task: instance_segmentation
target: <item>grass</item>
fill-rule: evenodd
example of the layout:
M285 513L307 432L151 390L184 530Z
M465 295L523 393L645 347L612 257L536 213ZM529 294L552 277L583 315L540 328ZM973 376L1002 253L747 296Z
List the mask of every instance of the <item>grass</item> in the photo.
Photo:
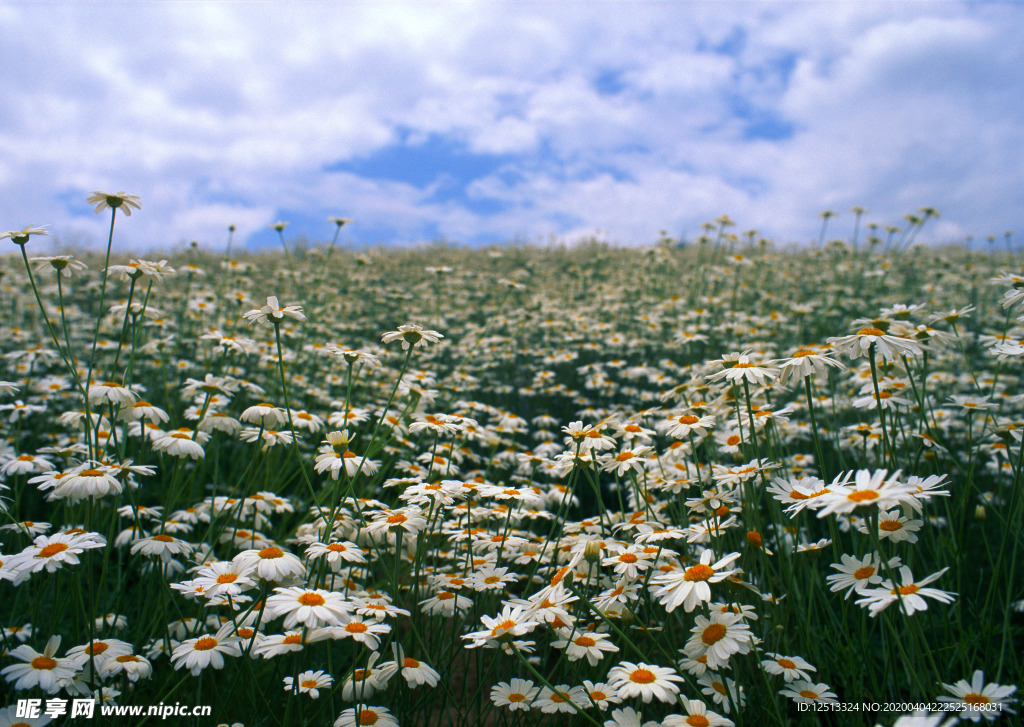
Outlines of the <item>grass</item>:
M972 704L1007 723L1022 663L1021 499L1024 419L1020 391L1022 258L1014 253L912 245L915 232L794 250L726 235L722 224L691 245L462 248L448 245L353 251L330 245L226 256L197 249L103 273L119 256L86 254L33 261L31 236L2 266L3 474L6 524L0 531L0 625L10 722L17 700L101 696L106 706L210 705L211 716L176 715L180 724L602 725L655 724L893 724L900 715L948 696L953 717ZM829 578L853 558L861 579L837 590ZM317 699L294 686L319 683Z

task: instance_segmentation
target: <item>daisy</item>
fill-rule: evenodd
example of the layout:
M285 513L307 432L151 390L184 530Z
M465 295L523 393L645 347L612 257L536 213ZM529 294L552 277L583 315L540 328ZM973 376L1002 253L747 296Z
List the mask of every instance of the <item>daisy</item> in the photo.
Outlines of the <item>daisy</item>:
M400 325L396 331L385 332L382 336L381 342L387 344L397 340L401 340L403 350L407 350L411 347L419 346L437 342L445 337L438 332L424 329L420 326L415 324Z
M310 544L305 553L310 560L325 559L331 568L337 573L346 563L365 563L366 559L362 549L357 545L349 541L333 541L328 543L317 542Z
M675 715L668 715L663 722L664 727L733 727L734 723L730 720L712 711L708 710L706 704L700 700L683 699L683 706L689 716Z
M0 469L0 473L7 475L15 475L44 472L48 470L52 470L53 466L50 461L44 458L29 454L22 454L5 463Z
M644 549L632 546L623 552L601 560L602 565L613 566L615 573L622 577L632 580L636 580L642 571L646 571L653 565L653 554L646 553Z
M450 591L442 590L432 597L420 601L420 608L425 614L449 617L453 616L457 613L464 616L472 606L473 602L470 598L462 596Z
M287 445L292 443L294 438L290 431L283 431L268 429L258 429L253 427L251 428L244 428L238 435L240 440L246 442L254 442L258 440L262 440L262 451L266 452L269 448L280 445Z
M570 686L565 684L555 685L553 690L544 686L531 706L538 708L545 713L573 713L579 711L582 705L586 704L588 700L586 690L581 686Z
M781 504L787 505L785 512L792 517L806 508L816 509L824 504L820 498L832 491L824 483L824 481L814 476L805 476L794 479L787 479L775 478L767 489Z
M848 514L859 508L876 505L880 508L888 509L908 502L913 499L913 495L907 486L898 482L901 472L897 471L888 477L886 469L873 472L866 470L858 470L855 475L854 485L840 484L838 477L829 487L829 494L822 496L822 507L817 514L819 518L832 514Z
M912 497L905 503L918 514L922 511L922 503L932 497L939 496L950 496L950 491L937 488L947 485L946 474L929 476L923 479L917 476L908 476L905 484Z
M886 334L883 330L873 327L866 327L849 336L828 338L827 343L833 346L836 352L855 358L868 356L871 351L875 351L883 360L888 361L904 356L917 356L922 354L923 350L917 342L911 339Z
M375 706L371 707L361 704L355 707L344 710L334 722L334 727L399 727L399 723L391 714L387 708Z
M673 703L679 693L679 689L674 682L682 682L683 678L670 668L642 663L622 662L609 671L608 682L622 698L641 697L645 703L649 703L655 697L662 702Z
M7 231L0 234L0 240L5 239L11 239L12 242L23 247L29 240L30 236L34 235L39 236L50 236L50 233L46 230L46 226L35 226L29 225L17 231Z
M139 196L129 194L121 190L115 194L101 191L95 191L85 200L89 204L97 205L93 212L98 213L106 209L116 210L121 209L126 216L130 216L133 209L137 210L142 208Z
M725 613L719 612L711 612L711 620L701 614L695 618L695 625L691 631L692 635L685 646L685 654L693 658L706 654L708 668L717 669L725 665L733 654L748 653L755 642L755 638L746 624L742 615L730 612Z
M21 400L17 400L12 404L7 404L0 406L0 411L9 411L8 422L13 423L17 421L22 420L32 414L46 412L46 405L27 404Z
M142 679L149 679L152 674L152 664L147 658L129 653L111 657L105 660L97 668L97 673L100 678L107 679L122 673L126 675L130 682L134 683Z
M28 717L22 715L22 705L11 704L12 706L0 708L0 725L10 725L10 727L44 727L52 722L52 718L40 711L36 717Z
M715 417L710 415L681 414L673 416L659 427L666 436L678 440L687 439L691 433L701 438L706 436L715 423Z
M379 635L390 633L391 627L385 624L381 624L374 621L365 621L360 617L351 617L349 621L342 626L333 627L336 634L341 638L350 638L361 643L371 650L376 651L380 645Z
M415 535L426 526L426 519L422 510L418 507L410 505L406 507L393 510L384 510L374 515L372 521L366 526L365 531L369 536L379 536L390 533L394 534L400 531L408 534Z
M155 439L152 444L154 451L165 452L170 456L183 458L187 457L197 460L205 457L205 452L201 443L209 439L209 435L203 432L194 433L191 429L184 427L164 434Z
M5 667L0 672L7 682L12 683L15 690L23 690L38 687L48 694L55 694L68 682L72 680L79 667L77 661L67 658L55 657L62 638L58 634L50 637L42 653L37 652L25 643L11 650L8 655L23 662Z
M826 580L830 585L830 590L835 593L847 588L844 597L849 598L853 591L861 592L873 585L880 584L883 580L880 574L881 564L880 556L875 552L859 558L844 553L841 557L841 564L832 563L831 567L840 573L827 576ZM899 557L893 557L888 564L889 569L899 567L901 561Z
M488 629L463 635L462 639L472 642L465 648L474 648L482 646L492 649L500 641L504 642L531 632L541 624L528 618L523 608L506 605L500 614L493 618L485 615L481 616L481 621Z
M277 429L285 424L287 414L285 410L268 403L259 403L245 409L238 418L241 422L255 425L261 428L268 429Z
M324 421L321 417L304 410L291 410L292 421L296 429L303 429L312 433L320 431L324 426Z
M137 395L130 389L114 381L108 381L103 383L93 383L88 386L87 392L89 403L94 405L108 403L116 407L133 405L137 399Z
M950 603L956 598L956 594L938 589L922 587L936 580L947 571L947 567L915 583L911 570L906 566L900 566L901 585L897 588L891 580L884 581L880 588L861 591L862 598L857 600L855 604L867 607L873 617L893 604L899 602L903 610L908 616L918 611L927 610L928 604L924 597L932 598L943 603Z
M87 550L103 547L106 543L102 537L94 533L68 533L64 532L50 536L40 535L33 540L33 544L9 560L9 567L21 574L37 573L43 570L52 573L66 565L76 565L80 563L78 556Z
M652 594L670 613L682 604L686 612L691 612L701 604L710 601L712 591L707 583L717 583L735 573L735 569L726 570L734 561L740 557L740 553L732 553L711 564L714 554L710 549L705 549L701 554L699 562L682 572L659 573L651 578Z
M243 573L243 568L233 562L215 561L206 564L200 568L194 581L197 585L202 586L207 597L211 598L223 595L236 596L256 586L256 582Z
M755 384L764 385L778 376L778 370L772 367L758 365L752 362L746 353L738 355L738 358L734 360L728 357L720 362L727 368L706 378L710 382L723 380L736 383L743 381Z
M257 550L246 550L232 558L232 563L238 565L249 575L254 575L261 579L271 581L282 581L291 576L301 576L305 574L305 568L299 558L275 546L271 546Z
M521 577L515 573L510 573L508 568L503 567L499 568L489 566L473 572L467 580L467 587L480 592L484 592L489 590L496 591L500 591L504 589L506 585L514 583Z
M953 727L958 721L958 716L948 716L945 712L933 713L924 710L920 710L912 713L900 716L893 724L892 727ZM875 727L883 727L880 724Z
M789 684L787 689L779 690L781 695L789 697L797 703L808 704L834 704L838 703L837 695L829 690L829 685L822 683L816 684L808 680L797 680Z
M604 727L662 727L662 723L651 720L652 721L642 722L642 714L630 707L612 710L611 719L604 721Z
M383 594L375 594L367 597L352 597L352 604L357 614L363 616L369 616L380 622L387 618L395 618L399 616L409 616L411 612L394 606L391 598Z
M761 661L761 666L767 673L775 675L782 675L785 681L790 682L798 679L811 680L808 671L816 671L816 668L801 658L794 656L784 656L774 653L765 653L766 659Z
M131 554L140 553L144 555L158 557L165 563L171 561L175 556L182 555L186 556L192 552L194 546L186 541L178 539L165 533L160 533L155 535L137 540L131 544Z
M32 521L20 521L0 526L0 531L16 531L26 535L38 535L43 534L50 530L53 525L48 522Z
M245 641L246 647L251 640L253 644L251 650L253 655L269 659L276 657L283 654L301 651L308 640L309 633L305 641L301 632L295 631L282 634L264 635L257 632L248 636Z
M157 284L162 283L165 275L175 275L175 269L169 266L167 260L152 261L131 259L127 265L110 265L107 269L107 275L118 277L123 282L128 282L132 280L141 281L151 281Z
M991 683L985 684L983 670L975 670L970 683L965 680L961 680L954 684L943 683L942 687L953 696L938 696L937 702L966 705L964 711L958 711L958 716L977 723L982 718L992 722L1003 712L1016 713L1008 706L1016 700L1011 698L1017 687Z
M215 637L208 634L182 641L172 652L172 662L176 670L187 669L191 672L193 676L197 676L207 667L211 666L215 669L222 669L225 663L224 656L237 657L241 655L240 638L219 633Z
M424 684L431 687L437 686L441 676L427 664L406 656L403 648L396 641L392 646L394 657L394 662L398 667L399 672L410 688L415 688Z
M299 694L308 694L310 698L317 699L320 695L319 689L329 689L333 684L333 677L321 670L317 671L308 670L299 674L297 680ZM286 692L295 692L295 679L289 675L284 678L284 688Z
M584 679L583 686L592 703L599 709L603 711L607 710L611 704L619 704L622 700L617 691L607 684L601 682L595 683Z
M501 682L494 685L491 689L490 697L495 706L507 706L510 711L529 711L533 702L541 690L531 681L519 678L512 678L509 683Z
M294 587L290 588L274 588L274 594L268 597L266 603L266 615L271 619L284 615L284 628L291 629L300 624L308 628L338 625L348 620L348 615L352 608L352 604L344 600L341 594L324 590Z
M746 695L742 689L735 680L724 677L712 672L702 674L698 680L698 684L701 688L702 693L706 696L711 697L714 703L723 707L724 711L728 713L732 707L741 708L746 704Z
M344 470L350 478L354 478L358 473L362 472L367 475L372 475L377 472L380 465L380 461L369 459L350 450L342 452L327 450L321 452L315 459L315 465L314 469L318 472L330 471L332 479L338 479L341 471Z
M90 497L102 497L112 494L120 494L123 489L123 483L114 476L111 469L94 462L87 462L74 470L63 473L53 490L52 497L69 500L75 502Z
M887 512L880 512L878 516L878 535L880 539L901 542L916 543L918 539L916 532L920 530L923 524L922 520L916 519L912 520L902 515L898 509ZM866 534L870 531L866 525L858 529L859 532Z
M380 657L380 652L375 652L370 655L365 669L355 669L352 673L343 683L341 689L341 698L347 701L372 696L378 691L386 688L388 683L397 670L397 665L393 662L386 662L375 669L376 663Z
M599 457L598 461L603 471L610 471L621 477L630 472L640 475L644 474L647 456L654 450L648 446L637 446L630 449L626 449L616 454L609 454Z
M266 305L259 309L250 310L242 315L251 324L265 324L279 326L286 316L297 321L305 321L306 318L302 311L302 307L297 305L287 306L281 306L276 296L269 296Z
M773 363L779 363L779 382L784 383L791 377L802 380L811 375L816 375L820 378L826 378L829 367L835 368L839 371L843 371L846 367L841 363L822 353L807 349L800 349L787 359L781 359Z
M91 662L99 668L108 659L132 653L133 649L132 644L116 639L107 639L101 640L97 639L87 644L74 647L68 650L66 657L80 665Z
M577 661L585 657L591 666L596 666L606 653L615 653L620 650L615 644L611 642L608 634L593 632L581 633L562 628L559 632L560 639L552 643L553 648L565 649L569 662Z

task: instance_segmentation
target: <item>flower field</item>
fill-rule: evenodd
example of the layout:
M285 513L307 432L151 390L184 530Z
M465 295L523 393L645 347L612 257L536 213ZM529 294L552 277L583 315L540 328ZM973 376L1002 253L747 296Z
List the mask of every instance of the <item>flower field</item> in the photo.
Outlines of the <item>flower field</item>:
M441 244L411 249L298 246L280 231L283 251L223 253L192 248L144 260L114 252L38 255L47 230L31 227L5 234L0 329L0 675L0 724L158 724L150 705L210 706L209 714L176 711L175 725L595 725L599 727L1015 723L1016 687L1024 676L1024 390L1024 258L1008 250L914 245L928 212L903 231L792 249L732 232L724 218L687 245L668 239L648 248L507 246L474 250ZM110 217L112 242L141 204L132 195L98 193L89 200ZM93 699L94 716L72 716L71 704ZM114 707L142 707L135 717L103 717Z

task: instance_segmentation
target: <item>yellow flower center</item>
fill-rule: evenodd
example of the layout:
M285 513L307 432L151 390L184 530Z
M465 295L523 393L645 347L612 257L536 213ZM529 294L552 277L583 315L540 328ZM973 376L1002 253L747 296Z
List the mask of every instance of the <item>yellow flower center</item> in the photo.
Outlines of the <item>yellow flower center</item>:
M699 564L688 569L685 573L684 580L689 582L706 581L715 574L714 569L705 564Z
M53 543L43 547L35 557L40 558L49 558L55 556L55 555L68 549L69 545L59 542L57 543Z
M640 668L642 669L637 669L632 672L629 677L630 681L641 684L652 684L656 679L654 673L649 670Z
M701 638L704 644L710 646L725 637L727 630L724 625L717 623L713 623L704 629Z
M306 592L299 596L297 600L304 606L321 606L325 603L325 599L319 594L312 592Z

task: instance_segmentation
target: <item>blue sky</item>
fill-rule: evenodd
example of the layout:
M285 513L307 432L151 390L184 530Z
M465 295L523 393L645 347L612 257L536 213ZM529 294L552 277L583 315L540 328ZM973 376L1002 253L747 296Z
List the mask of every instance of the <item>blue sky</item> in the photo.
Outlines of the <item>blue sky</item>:
M144 208L119 228L118 244L130 249L167 249L185 240L221 247L235 224L237 245L276 245L270 223L288 221L286 236L325 240L334 233L329 216L351 217L340 238L347 244L410 244L438 238L469 244L596 237L620 244L649 245L660 233L695 237L703 223L724 215L782 243L817 239L821 210L838 211L829 226L836 237L852 231L854 204L868 208L865 222L902 225L902 215L930 205L942 213L921 239L952 240L1020 231L1024 193L1024 4L988 2L518 2L234 2L0 2L0 100L0 192L4 197L2 230L44 223L64 242L95 245L104 239L104 224L83 201L93 189L140 195Z

